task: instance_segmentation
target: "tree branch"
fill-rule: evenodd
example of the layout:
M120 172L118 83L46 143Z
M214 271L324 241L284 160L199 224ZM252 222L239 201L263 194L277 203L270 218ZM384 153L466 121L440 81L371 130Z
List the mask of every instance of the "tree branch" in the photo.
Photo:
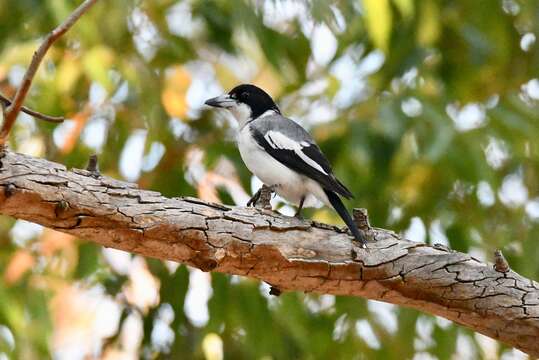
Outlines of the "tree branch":
M20 110L21 111L26 113L38 119L43 120L48 122L59 123L63 122L65 120L63 117L46 115L23 106L22 106ZM6 108L11 105L12 101L10 100L6 97L1 94L0 95L0 101L5 108L6 106Z
M248 276L266 281L278 291L300 291L363 297L388 302L444 317L464 326L513 346L533 356L539 356L539 284L512 271L498 272L489 264L483 263L465 254L404 240L390 231L371 227L367 237L376 239L367 250L355 248L349 235L332 226L298 220L260 209L227 206L205 202L194 198L166 198L155 192L137 189L136 185L119 181L103 176L96 177L86 170L67 171L62 165L6 151L0 165L0 213L41 224L47 227L75 235L102 245L151 257L181 262L205 270Z
M34 54L31 62L15 95L11 104L6 109L4 115L4 121L0 133L0 146L5 145L9 133L23 105L25 99L30 88L33 79L41 62L51 45L71 28L74 23L98 0L85 0L66 20L47 35L38 49Z

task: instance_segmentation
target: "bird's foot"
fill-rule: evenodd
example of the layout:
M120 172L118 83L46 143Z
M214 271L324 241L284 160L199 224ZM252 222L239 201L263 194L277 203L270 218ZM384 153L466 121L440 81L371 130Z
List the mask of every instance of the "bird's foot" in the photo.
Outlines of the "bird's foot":
M262 189L261 187L249 200L246 205L248 207L252 206L256 206L256 204L260 198L261 193Z
M256 207L260 200L260 202L263 208L267 210L271 210L271 203L270 205L271 195L275 189L278 185L274 185L270 186L263 185L253 196L247 203L247 206L252 206Z
M367 242L364 238L360 240L354 238L352 241L354 244L354 245L358 246L358 247L363 249L367 249Z

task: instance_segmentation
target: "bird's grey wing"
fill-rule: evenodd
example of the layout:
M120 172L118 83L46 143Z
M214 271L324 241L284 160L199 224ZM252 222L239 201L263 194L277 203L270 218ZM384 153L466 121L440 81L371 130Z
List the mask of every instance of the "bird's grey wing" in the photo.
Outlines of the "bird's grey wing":
M261 146L274 158L289 168L318 182L324 188L335 192L347 198L353 198L352 193L334 176L329 162L318 146L307 132L299 125L293 121L278 115L274 115L258 119L251 123L249 128L256 142Z

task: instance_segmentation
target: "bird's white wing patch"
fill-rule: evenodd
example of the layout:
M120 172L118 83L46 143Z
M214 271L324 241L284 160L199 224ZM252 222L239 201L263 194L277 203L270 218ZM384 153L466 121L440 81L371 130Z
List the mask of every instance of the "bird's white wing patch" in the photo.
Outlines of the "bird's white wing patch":
M302 150L303 148L312 145L305 141L298 142L288 137L284 134L280 132L269 130L264 136L265 140L275 149L290 150L295 152L305 163L319 171L323 174L328 175L320 165L315 161L305 154Z
M301 149L302 145L294 140L291 139L282 133L280 132L270 130L263 136L270 144L270 145L276 149L281 149L292 150Z

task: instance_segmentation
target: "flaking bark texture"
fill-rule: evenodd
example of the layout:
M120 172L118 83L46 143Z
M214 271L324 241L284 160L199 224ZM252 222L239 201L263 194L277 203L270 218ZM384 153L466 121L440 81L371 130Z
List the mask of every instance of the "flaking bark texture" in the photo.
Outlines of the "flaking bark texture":
M390 231L374 228L367 235L372 240L367 251L354 247L351 236L336 227L289 218L270 211L209 203L193 198L165 198L156 192L137 189L136 185L112 179L84 170L67 171L63 165L6 151L0 161L0 213L75 235L105 246L156 258L184 263L205 270L247 276L265 281L281 291L299 291L363 297L414 308L424 312L441 316L517 348L533 356L539 356L539 284L512 271L498 272L492 266L461 253L404 240Z

